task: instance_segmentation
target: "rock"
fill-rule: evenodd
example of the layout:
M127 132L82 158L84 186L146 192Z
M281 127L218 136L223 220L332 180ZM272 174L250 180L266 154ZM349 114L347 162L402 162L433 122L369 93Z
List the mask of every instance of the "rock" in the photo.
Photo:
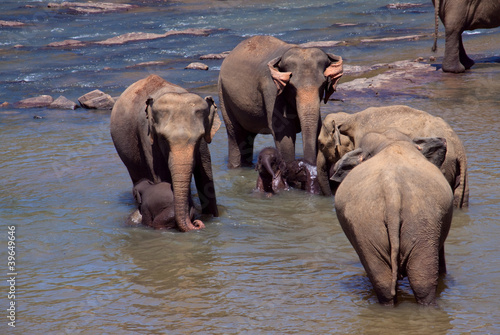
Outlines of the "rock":
M101 109L110 110L113 108L115 101L111 96L101 91L96 89L96 90L90 92L78 98L78 100L83 107L89 109Z
M47 47L66 48L76 48L86 46L88 43L80 41L79 40L69 39L70 40L66 40L58 42L53 42L47 45Z
M185 69L205 70L205 71L209 69L209 67L205 64L197 62L192 62L194 63L190 63L187 67L186 65Z
M138 7L137 5L125 4L106 3L106 2L101 3L95 2L62 2L60 3L50 3L46 6L49 8L64 9L68 9L77 13L84 14L94 14L107 13L121 11L126 11Z
M80 107L79 105L63 96L60 96L49 105L49 108L57 109L72 110L73 110Z
M36 108L47 107L53 102L53 98L51 96L47 95L41 95L36 97L24 99L14 105L18 108Z
M10 103L6 102L2 102L4 103L0 104L0 108L5 108L10 106Z
M338 45L345 44L345 42L343 41L312 41L314 42L310 42L299 44L299 45L304 48L326 48L333 47Z
M10 21L0 20L0 27L12 27L14 28L26 26L26 24L21 22L15 21Z
M420 3L392 3L394 4L390 4L386 5L386 8L391 9L405 9L422 7L426 4Z
M428 35L406 35L408 36L390 37L385 38L369 39L363 39L359 41L362 43L369 43L388 42L404 40L418 40L423 37L425 37Z
M200 60L213 59L224 59L229 55L230 51L226 51L218 54L209 54L200 56Z
M39 115L35 115L34 114L33 119L44 119L44 117Z
M175 35L188 35L209 36L210 30L208 29L190 29L175 31L169 31L163 34L150 33L146 33L138 32L128 33L111 38L101 41L95 42L95 44L104 45L113 45L122 44L130 42L149 40L168 37Z

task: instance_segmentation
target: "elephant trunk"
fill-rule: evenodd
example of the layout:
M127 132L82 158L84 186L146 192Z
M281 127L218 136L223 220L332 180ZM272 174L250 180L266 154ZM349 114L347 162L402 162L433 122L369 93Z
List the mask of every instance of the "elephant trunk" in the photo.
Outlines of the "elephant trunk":
M201 221L197 220L193 223L190 217L189 201L190 193L190 187L193 169L193 164L194 146L183 147L181 148L172 148L169 157L169 166L172 176L172 181L174 197L174 202L175 220L179 230L185 232L204 228L204 225Z
M302 131L303 146L304 160L311 165L316 166L317 144L317 138L319 133L320 119L320 101L317 88L309 88L298 92L297 97L297 111Z
M262 162L262 164L270 176L274 179L275 177L275 171L273 171L273 169L271 165L270 159L269 157L265 157Z
M434 38L434 42L433 46L431 50L436 53L437 47L438 30L439 24L439 16L440 4L440 0L435 0L434 2L435 12L434 10L435 20L435 27Z

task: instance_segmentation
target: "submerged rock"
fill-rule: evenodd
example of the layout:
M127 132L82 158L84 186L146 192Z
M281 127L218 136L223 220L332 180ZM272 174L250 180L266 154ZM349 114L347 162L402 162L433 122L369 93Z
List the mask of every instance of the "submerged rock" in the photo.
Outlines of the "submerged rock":
M110 95L103 92L97 89L90 92L78 98L78 100L83 107L89 109L99 109L110 110L113 108L115 101Z
M310 42L299 44L301 47L306 48L327 48L345 44L345 42L343 41L313 41L311 42Z
M24 99L20 101L15 104L15 107L20 108L38 108L47 107L53 102L53 98L51 96L47 95L40 95L40 96Z
M424 34L423 34L421 35L412 35L393 37L382 38L370 39L361 39L360 42L363 43L369 43L388 42L404 40L411 40L411 41L415 40L419 40L421 38L429 36Z
M186 66L185 69L206 70L205 71L209 69L209 67L205 64L198 62L193 62Z
M79 105L63 96L60 96L49 105L49 108L57 109L72 110L73 110L80 107Z
M58 42L53 42L47 45L47 47L66 48L76 48L86 46L87 44L86 42L78 41L80 40L68 39L70 40L66 40Z
M94 42L95 44L104 45L114 45L121 44L138 41L151 40L160 38L164 38L175 35L189 35L208 36L211 30L207 29L190 29L175 31L168 31L162 34L136 32L128 33L107 39L102 41Z

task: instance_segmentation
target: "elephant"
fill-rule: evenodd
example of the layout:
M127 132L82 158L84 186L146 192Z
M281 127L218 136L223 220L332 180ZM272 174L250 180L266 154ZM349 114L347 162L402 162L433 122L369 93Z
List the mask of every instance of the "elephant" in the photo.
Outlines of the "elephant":
M359 147L359 143L362 137L370 132L382 132L393 127L411 138L416 137L444 137L447 141L447 149L445 161L442 166L441 170L454 192L454 203L457 208L467 207L469 202L469 191L467 169L467 161L465 149L457 134L442 118L434 116L426 112L402 105L380 107L371 107L360 112L349 114L342 112L328 114L324 119L318 139L318 148L317 165L318 181L323 195L332 195L332 189L336 186L329 181L332 168L339 159L346 153Z
M446 152L446 139L438 137L434 138L420 138L412 140L403 134L406 139L391 136L386 133L367 133L362 139L358 148L345 154L335 165L332 179L340 183L335 195L335 208L337 217L344 232L357 253L362 264L373 286L379 302L384 305L394 305L396 301L397 280L407 276L417 302L422 305L435 305L438 280L440 275L446 273L444 243L450 228L453 212L453 194L450 186L438 167L444 161Z
M271 36L255 36L241 42L230 52L221 65L218 83L220 108L226 127L228 139L228 168L235 168L252 165L254 140L257 134L272 134L277 148L287 163L295 160L295 142L297 133L302 132L304 160L316 167L317 137L321 123L320 112L321 99L326 103L335 90L338 82L343 73L342 57L328 54L317 48L304 48L297 45L287 43Z
M151 181L146 179L142 179L134 185L133 192L134 197L139 206L138 210L142 217L142 224L158 229L171 228L177 227L176 226L174 207L174 195L171 184L166 182L162 182L155 184ZM189 199L189 215L191 221L194 218L195 210L191 197ZM204 227L204 223L197 219L193 224L199 227Z
M470 68L474 65L474 61L468 57L464 48L462 40L462 33L466 30L471 30L489 28L494 28L500 26L500 2L496 0L432 0L435 8L435 36L432 51L436 51L439 20L439 17L445 26L445 49L442 70L445 72L460 73Z
M270 194L274 194L282 190L289 190L290 187L307 191L308 193L319 194L320 192L319 184L315 175L316 171L315 167L301 159L286 163L281 156L280 152L275 147L266 147L260 151L255 169L259 172L256 186L256 190Z
M171 183L173 188L175 220L178 229L182 232L204 228L198 221L192 223L189 213L189 201L191 194L190 184L193 175L201 204L203 214L211 214L218 217L218 211L213 178L210 152L208 146L221 124L214 101L210 96L203 98L152 74L146 78L135 82L124 91L116 102L111 112L110 123L111 136L118 154L127 169L134 185L142 179L147 179L154 183L165 182Z

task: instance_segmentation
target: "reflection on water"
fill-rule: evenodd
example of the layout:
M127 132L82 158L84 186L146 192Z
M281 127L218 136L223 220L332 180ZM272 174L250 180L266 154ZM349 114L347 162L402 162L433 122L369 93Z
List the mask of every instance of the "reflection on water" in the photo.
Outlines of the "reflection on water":
M448 273L440 284L437 309L417 307L407 280L401 281L398 296L400 303L396 308L380 307L367 276L335 217L332 198L313 196L294 190L269 198L252 193L258 173L251 169L227 170L227 136L223 125L210 146L221 217L205 219L206 230L184 234L126 225L126 217L135 209L129 177L114 149L109 134L109 112L79 110L73 111L0 109L0 170L4 176L0 189L2 223L17 226L18 278L18 333L62 334L83 333L155 334L326 333L376 334L393 331L399 334L429 334L498 333L498 254L500 155L499 112L500 68L497 63L479 63L468 73L460 75L440 74L435 82L412 88L411 95L353 98L330 102L322 108L323 116L332 111L356 112L373 105L406 104L445 118L462 138L469 158L470 209L456 210L446 246ZM187 71L182 68L202 54L231 50L243 37L261 33L273 34L292 43L313 40L354 40L432 31L433 12L431 4L408 12L385 9L385 1L368 2L357 0L336 3L314 0L306 3L292 0L264 2L212 1L140 2L155 7L126 13L80 16L49 12L40 7L23 9L24 2L8 1L3 4L7 16L20 20L24 18L47 29L0 30L2 53L0 102L17 100L39 94L65 95L73 99L97 87L116 97L135 80L154 72L177 84L217 99L217 71L221 61L207 61L210 71ZM418 41L364 45L357 43L328 50L344 57L346 64L365 65L430 55L431 38ZM100 40L131 31L159 32L185 27L223 29L207 37L183 36L106 48L91 47L71 50L47 50L41 46L69 38ZM478 60L498 55L498 35L494 30L464 37L469 50ZM169 60L168 66L128 67L149 60ZM273 143L269 135L256 138L256 152ZM6 259L6 238L0 239L0 258ZM2 333L10 331L4 320L0 322ZM4 308L9 303L4 295L0 302ZM338 23L352 23L357 25L340 27ZM10 48L20 42L25 48Z

